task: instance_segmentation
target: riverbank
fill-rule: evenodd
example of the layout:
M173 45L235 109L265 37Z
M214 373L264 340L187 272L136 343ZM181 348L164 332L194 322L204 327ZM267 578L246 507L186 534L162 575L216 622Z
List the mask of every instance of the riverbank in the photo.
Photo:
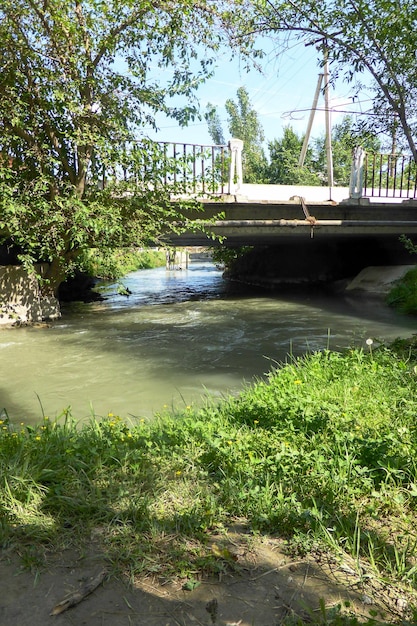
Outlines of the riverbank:
M345 354L323 351L288 363L239 395L195 411L191 405L178 415L165 414L132 427L114 415L78 428L69 417L63 425L45 419L35 427L12 428L3 414L0 442L0 488L2 556L16 566L15 556L42 581L44 568L58 568L57 553L69 558L68 571L81 555L87 577L106 568L107 590L115 583L119 594L115 612L123 613L123 622L96 607L87 624L231 624L232 594L220 595L243 581L252 583L253 596L244 595L233 623L263 626L282 622L292 614L293 623L307 623L307 612L327 604L326 617L311 618L322 624L350 624L415 623L417 568L416 552L417 436L414 419L417 412L417 347L412 340L376 350L370 341L367 350L350 350ZM153 588L172 593L171 610L182 597L183 618L162 615L159 622L137 616L137 609L130 609L132 591ZM54 620L56 624L84 623L83 602ZM325 564L345 579L332 595L329 576L323 584ZM19 600L26 607L40 602L28 588ZM257 615L257 597L263 609L268 588L268 617ZM2 599L3 615L11 616L17 605ZM341 621L340 613L362 615L361 621ZM47 605L50 611L60 592L56 584ZM120 584L124 577L132 584L124 599ZM3 619L0 623L37 623ZM215 587L224 580L231 586Z
M101 254L94 248L84 254L77 272L61 284L58 296L44 294L38 278L44 276L47 270L47 264L36 265L33 272L29 274L21 264L0 266L0 330L18 326L40 326L61 317L61 303L77 301L92 302L103 298L93 289L99 278L109 280L120 280L128 273L140 269L146 269L165 266L166 260L166 252L159 249L115 249L112 253ZM119 289L122 294L125 289L120 281Z

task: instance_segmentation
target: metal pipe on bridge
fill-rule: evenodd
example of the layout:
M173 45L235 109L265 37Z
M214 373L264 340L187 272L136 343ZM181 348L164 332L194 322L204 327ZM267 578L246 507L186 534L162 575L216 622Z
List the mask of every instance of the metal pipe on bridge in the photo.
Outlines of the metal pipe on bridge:
M351 227L413 227L417 227L417 220L413 221L397 220L358 220L324 219L312 220L288 219L266 220L258 220L218 220L211 224L207 224L219 227L284 227L309 226L328 226Z

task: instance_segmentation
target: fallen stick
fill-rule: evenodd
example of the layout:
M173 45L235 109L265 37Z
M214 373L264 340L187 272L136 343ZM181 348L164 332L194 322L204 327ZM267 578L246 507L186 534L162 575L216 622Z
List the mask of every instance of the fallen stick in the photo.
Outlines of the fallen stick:
M94 578L88 582L84 583L79 590L73 593L65 599L55 605L50 614L52 616L60 614L70 608L78 604L85 598L95 590L103 581L107 575L107 570L103 570Z

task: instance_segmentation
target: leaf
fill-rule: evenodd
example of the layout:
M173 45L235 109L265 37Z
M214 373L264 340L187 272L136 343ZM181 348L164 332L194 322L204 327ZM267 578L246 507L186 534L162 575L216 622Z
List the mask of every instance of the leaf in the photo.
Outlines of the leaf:
M182 589L186 591L191 591L193 590L201 584L200 581L194 580L195 579L190 579L185 583L183 584Z
M417 484L415 483L411 483L410 486L410 491L409 493L411 497L417 497Z

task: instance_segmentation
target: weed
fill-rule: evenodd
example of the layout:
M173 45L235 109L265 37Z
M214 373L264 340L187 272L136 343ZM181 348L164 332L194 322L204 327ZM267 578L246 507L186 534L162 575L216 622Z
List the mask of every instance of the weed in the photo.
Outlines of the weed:
M417 311L417 268L413 268L405 274L403 278L394 285L387 296L387 303L392 306L397 308L405 313L411 314L415 314Z

